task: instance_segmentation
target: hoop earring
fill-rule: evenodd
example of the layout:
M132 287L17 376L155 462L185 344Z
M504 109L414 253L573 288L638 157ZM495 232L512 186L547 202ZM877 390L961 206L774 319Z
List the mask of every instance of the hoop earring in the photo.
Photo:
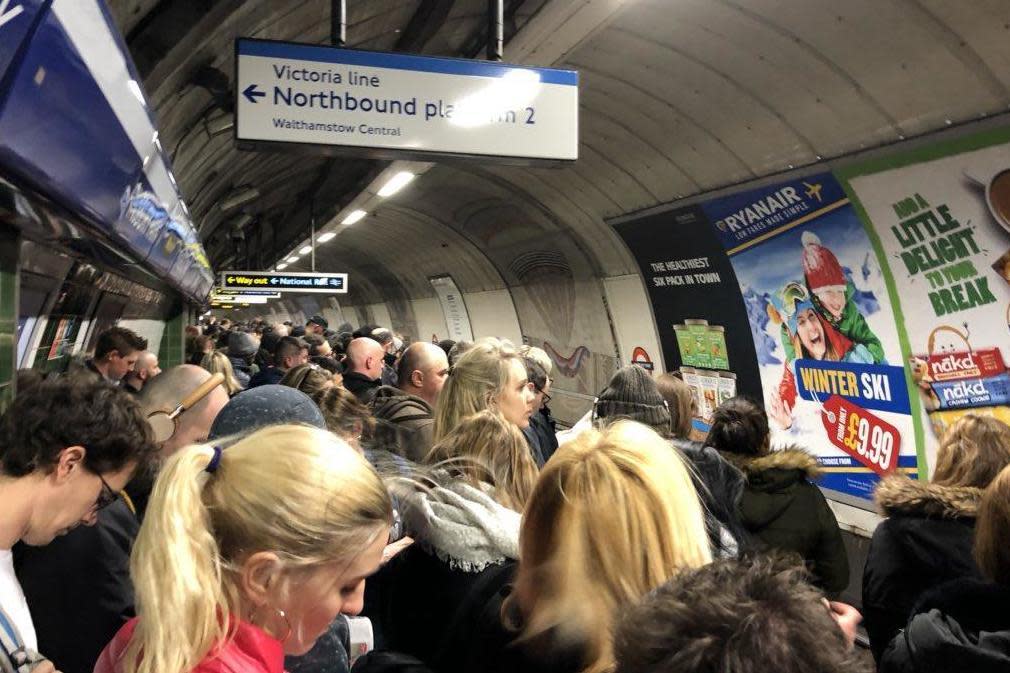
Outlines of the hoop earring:
M270 609L284 621L285 629L283 637L279 637L275 634L270 632L265 625L260 627L269 635L283 643L287 642L291 635L293 630L291 624L284 611L276 608ZM255 619L262 606L256 606L249 614L247 618L248 622L259 627Z

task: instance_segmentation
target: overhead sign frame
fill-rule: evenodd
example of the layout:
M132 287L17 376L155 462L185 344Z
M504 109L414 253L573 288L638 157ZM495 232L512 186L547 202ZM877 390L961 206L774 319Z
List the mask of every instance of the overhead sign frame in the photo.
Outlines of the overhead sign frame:
M238 148L387 159L432 160L461 159L519 165L568 165L578 159L578 71L523 66L495 62L372 51L240 37L235 42L236 121L233 132ZM372 108L364 111L356 107L359 100L371 101ZM383 112L374 111L383 102Z
M220 272L219 287L225 291L268 290L275 292L331 294L343 294L347 293L348 273L267 272L261 271L245 271L234 270ZM300 279L311 280L311 282L304 282Z

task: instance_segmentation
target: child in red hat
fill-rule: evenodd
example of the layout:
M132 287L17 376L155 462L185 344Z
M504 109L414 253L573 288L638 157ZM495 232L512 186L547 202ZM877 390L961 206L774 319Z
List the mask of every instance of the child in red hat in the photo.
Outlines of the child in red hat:
M862 344L872 357L874 363L882 363L886 361L880 340L872 331L853 300L855 288L846 278L838 259L831 250L821 244L820 240L813 232L804 231L802 235L804 276L812 301L818 312L832 327L856 344Z

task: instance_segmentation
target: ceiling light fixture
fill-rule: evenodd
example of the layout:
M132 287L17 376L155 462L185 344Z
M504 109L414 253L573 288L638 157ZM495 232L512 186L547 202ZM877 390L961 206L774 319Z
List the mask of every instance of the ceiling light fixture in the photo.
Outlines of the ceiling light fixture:
M412 172L402 171L397 173L391 178L386 183L377 193L377 195L384 198L391 196L399 191L413 180L415 176Z
M285 263L280 263L275 266L278 271L282 271L287 268L288 265Z
M307 246L304 246L298 251L300 255L306 255L308 254L312 251L312 247L309 245L305 245Z
M299 256L291 256L293 257L289 257L286 261L291 264L295 263L299 260Z
M333 232L329 232L320 235L316 239L318 243L325 243L333 239L337 235Z
M345 225L350 225L355 223L359 221L367 215L366 211L358 209L351 212L341 223Z

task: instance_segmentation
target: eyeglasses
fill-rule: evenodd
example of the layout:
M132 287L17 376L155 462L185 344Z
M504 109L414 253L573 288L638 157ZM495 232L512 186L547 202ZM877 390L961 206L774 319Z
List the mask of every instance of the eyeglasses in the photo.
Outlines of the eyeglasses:
M101 475L97 473L97 475L101 482L102 488L97 498L93 507L93 511L97 512L107 507L116 501L119 496L117 492L112 489Z

